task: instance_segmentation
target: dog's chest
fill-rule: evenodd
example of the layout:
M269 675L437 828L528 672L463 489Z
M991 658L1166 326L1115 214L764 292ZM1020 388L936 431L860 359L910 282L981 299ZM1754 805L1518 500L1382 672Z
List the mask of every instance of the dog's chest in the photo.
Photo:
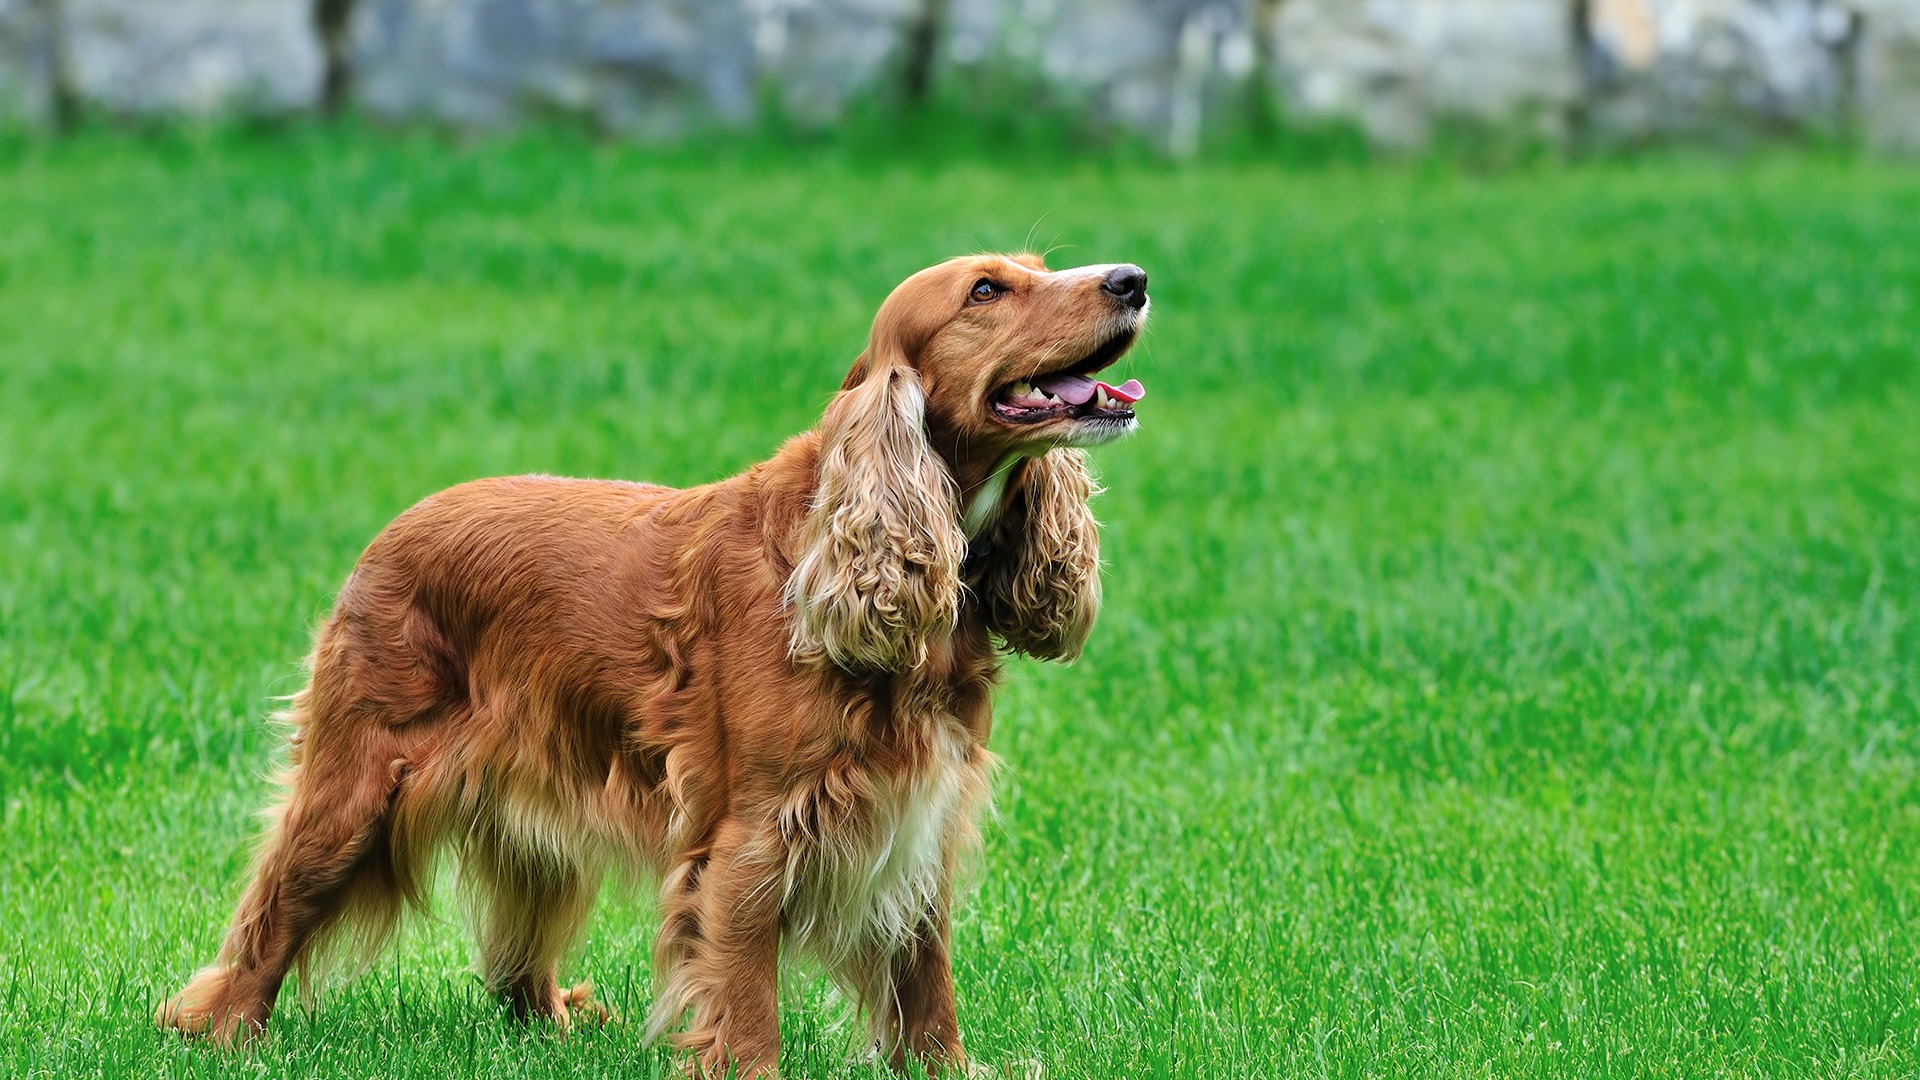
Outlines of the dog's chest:
M914 936L945 887L950 862L974 837L974 818L986 796L986 778L964 734L953 728L943 731L931 759L905 775L870 774L842 829L823 833L790 852L788 894L784 912L790 940L831 965L875 950L890 952Z

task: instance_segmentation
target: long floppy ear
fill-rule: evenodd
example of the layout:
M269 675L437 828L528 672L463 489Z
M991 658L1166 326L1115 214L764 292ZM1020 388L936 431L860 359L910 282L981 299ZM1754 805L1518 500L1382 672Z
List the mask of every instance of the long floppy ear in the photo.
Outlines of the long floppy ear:
M801 552L787 585L786 596L795 614L791 648L796 656L824 656L850 670L904 670L917 665L925 655L927 636L956 625L961 592L960 568L967 546L958 519L956 486L948 470L931 448L924 428L925 395L917 373L904 364L875 363L859 383L841 392L828 407L821 429L817 486L801 535Z
M1097 524L1088 503L1100 490L1087 470L1085 455L1076 449L1058 449L1027 462L1007 505L989 533L986 563L976 583L987 613L989 626L1011 649L1044 659L1071 660L1078 656L1097 616L1101 598Z

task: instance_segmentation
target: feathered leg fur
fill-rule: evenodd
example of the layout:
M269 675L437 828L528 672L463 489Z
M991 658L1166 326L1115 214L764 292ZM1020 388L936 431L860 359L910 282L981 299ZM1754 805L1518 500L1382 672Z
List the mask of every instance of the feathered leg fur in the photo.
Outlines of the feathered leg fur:
M396 740L386 733L342 724L313 724L306 712L314 698L310 691L295 703L295 761L289 772L287 797L272 814L274 820L257 859L253 879L238 906L216 963L198 972L185 989L158 1009L159 1023L190 1033L205 1034L226 1045L245 1040L265 1028L289 968L308 959L317 938L355 930L369 947L377 946L399 913L402 902L387 838L391 806L404 778L404 760Z

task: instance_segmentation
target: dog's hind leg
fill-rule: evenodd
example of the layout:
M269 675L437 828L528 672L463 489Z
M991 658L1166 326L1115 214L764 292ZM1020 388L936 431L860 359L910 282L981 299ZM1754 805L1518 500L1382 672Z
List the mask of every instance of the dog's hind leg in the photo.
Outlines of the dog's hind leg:
M264 1029L289 968L304 957L316 936L336 928L348 911L367 917L369 937L381 937L402 904L389 844L390 810L406 776L401 742L383 724L317 724L301 714L311 699L311 689L296 702L295 760L289 774L288 792L263 843L251 881L235 913L216 964L197 973L180 994L159 1006L158 1023L230 1045Z
M576 1015L601 1022L609 1018L607 1010L592 999L589 983L564 990L558 983L558 965L585 925L600 887L600 868L504 838L497 832L478 834L467 842L463 854L463 884L474 890L482 976L487 986L502 995L520 1019L551 1019L564 1033Z

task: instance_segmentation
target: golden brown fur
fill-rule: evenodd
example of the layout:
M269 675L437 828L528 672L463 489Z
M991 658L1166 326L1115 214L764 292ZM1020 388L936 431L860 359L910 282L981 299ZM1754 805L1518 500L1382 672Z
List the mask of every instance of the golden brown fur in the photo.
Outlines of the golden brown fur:
M309 685L293 699L286 789L218 958L158 1011L161 1024L231 1043L264 1029L287 971L339 938L377 949L406 906L424 903L438 852L452 851L472 899L481 973L524 1017L603 1016L584 987L561 988L557 963L582 930L605 869L638 865L662 881L655 1000L648 1029L691 1051L701 1073L771 1074L778 1054L775 971L782 941L824 964L859 1002L890 1062L964 1063L950 978L948 921L956 870L976 842L974 822L988 801L990 700L1002 647L1056 659L1077 656L1100 602L1097 536L1087 503L1096 490L1073 443L1098 442L1133 425L1063 418L1014 425L993 410L996 391L1021 379L1112 362L1144 322L1144 274L1127 300L1116 296L1110 267L1048 273L1033 256L956 259L911 277L881 307L868 345L820 424L741 476L690 490L538 476L474 481L434 495L403 514L367 548L316 636ZM961 525L974 499L982 526L970 539Z

